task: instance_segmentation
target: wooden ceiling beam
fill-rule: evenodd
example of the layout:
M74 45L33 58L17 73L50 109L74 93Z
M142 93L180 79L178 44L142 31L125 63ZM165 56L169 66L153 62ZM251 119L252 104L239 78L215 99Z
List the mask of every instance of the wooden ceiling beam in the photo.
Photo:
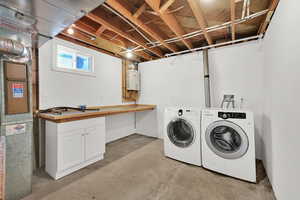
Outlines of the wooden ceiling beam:
M105 26L108 29L116 33L134 43L143 47L154 54L161 58L164 57L164 56L160 49L156 48L149 48L144 41L140 40L141 39L136 38L122 30L121 29L121 28L115 25L110 23L109 20L102 16L96 15L92 13L89 13L85 16L96 22L100 24Z
M65 32L61 32L59 35L55 36L64 40L69 41L78 45L93 49L99 52L107 54L118 58L122 58L127 60L128 58L125 58L125 56L118 53L112 52L109 51L97 46L96 42L92 41L88 41L88 39L86 39L78 34L71 35L67 33L64 31ZM135 55L145 59L145 60L151 60L149 57L149 55L144 52L140 51L142 52L133 52ZM131 59L128 60L138 61L139 62L141 60L133 58ZM147 57L150 59L146 59Z
M236 10L235 12L236 8L236 0L230 0L231 2L231 22L232 20L231 30L232 40L235 40L236 38L236 27L234 22L236 18Z
M141 7L138 8L138 9L133 15L134 18L139 18L140 14L141 16L142 14L146 9L147 5L146 3L143 3Z
M160 13L161 11L162 13L166 11L175 1L176 0L169 0L163 4L160 9Z
M161 0L151 0L151 3L154 8L155 6L155 10L159 10L161 2ZM148 3L148 2L147 1L147 3Z
M135 14L131 15L133 14L119 2L121 1L115 0L108 0L105 2L109 5L125 17L148 34L154 39L160 42L160 43L171 51L174 52L178 51L178 49L174 44L170 44L166 43L160 33L161 32L157 27L157 30L152 29L149 25L147 25L142 21L134 16Z
M187 0L197 21L204 34L205 37L209 45L213 44L212 38L210 36L207 32L206 30L207 26L208 26L203 13L198 1L194 0Z
M96 30L92 27L87 24L84 23L80 21L78 21L72 26L76 29L87 34L91 35L95 37L99 37L100 38L108 41L108 39L103 37L103 35L96 34L98 33L96 32L100 29ZM124 42L119 40L115 40L113 41L109 41L111 42L120 47L121 47L125 46Z
M193 47L192 43L188 40L181 37L186 33L182 27L179 23L176 18L172 13L167 13L168 9L167 9L163 12L160 11L160 1L154 0L146 0L146 2L155 12L159 14L160 17L169 28L175 33L177 37L180 37L182 42L189 48L187 49L192 49Z
M279 0L271 0L271 3L269 7L269 11L266 16L261 25L258 32L258 35L265 33L269 23L270 23L271 18L279 2Z
M55 37L57 37L64 40L74 43L78 45L83 46L89 48L90 48L99 52L107 54L115 57L122 58L122 56L113 52L111 52L102 48L98 47L97 43L95 41L89 40L89 39L85 37L80 34L74 32L74 34L69 34L65 31L62 32Z
M96 35L100 36L106 29L107 31L107 28L106 27L102 25L96 32Z
M78 21L74 24L74 28L91 35L97 37L98 37L111 43L112 43L117 46L124 49L127 49L127 45L124 39L120 38L116 41L117 40L110 40L106 38L101 35L100 36L96 34L96 32L93 28L86 24L80 21ZM140 52L133 52L133 54L134 54L145 59L146 60L153 60L154 58L148 54L142 51L138 51Z

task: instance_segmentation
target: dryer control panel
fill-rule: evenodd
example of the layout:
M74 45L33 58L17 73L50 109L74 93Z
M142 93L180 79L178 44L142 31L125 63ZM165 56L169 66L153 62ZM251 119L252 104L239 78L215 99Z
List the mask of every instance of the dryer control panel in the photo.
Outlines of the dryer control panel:
M229 118L234 119L246 119L246 113L234 112L218 112L218 117L224 119L231 119Z

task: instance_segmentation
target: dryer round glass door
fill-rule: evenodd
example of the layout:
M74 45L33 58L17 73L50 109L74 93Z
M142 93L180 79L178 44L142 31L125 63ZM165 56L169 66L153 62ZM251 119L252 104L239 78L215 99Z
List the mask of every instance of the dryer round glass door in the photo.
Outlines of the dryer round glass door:
M249 144L248 138L246 134L241 127L236 124L232 122L223 120L224 121L218 121L211 124L210 124L206 130L205 136L206 142L210 149L217 155L223 158L228 159L236 159L240 158L247 152Z
M194 129L190 123L184 119L180 118L178 118L173 120L168 124L167 129L168 137L173 144L179 147L184 148L188 147L189 146L193 143L195 135Z

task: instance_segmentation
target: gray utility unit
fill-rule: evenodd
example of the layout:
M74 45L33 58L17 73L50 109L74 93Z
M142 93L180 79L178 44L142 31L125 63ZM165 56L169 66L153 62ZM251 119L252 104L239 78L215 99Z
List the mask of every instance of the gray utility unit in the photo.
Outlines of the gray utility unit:
M104 0L37 0L29 1L9 0L0 0L0 93L0 135L5 137L6 141L6 172L5 195L5 200L16 200L25 196L31 192L32 164L32 155L33 143L32 145L33 129L32 101L31 50L32 46L37 47L63 30L90 11L102 4Z
M32 127L33 123L32 108L32 104L31 73L31 61L30 56L31 38L31 34L27 33L19 33L7 30L1 29L0 36L0 106L0 118L1 136L4 136L6 141L6 169L5 192L5 200L17 200L31 193L32 163Z

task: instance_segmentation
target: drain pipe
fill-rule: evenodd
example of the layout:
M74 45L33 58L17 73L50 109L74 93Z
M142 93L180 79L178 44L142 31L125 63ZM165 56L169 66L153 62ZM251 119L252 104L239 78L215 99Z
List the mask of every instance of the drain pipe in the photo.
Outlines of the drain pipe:
M204 49L206 50L203 50L203 58L204 74L204 86L205 92L204 90L205 94L205 102L206 108L210 108L211 106L211 101L210 90L210 86L209 69L209 64L208 53L208 49Z

